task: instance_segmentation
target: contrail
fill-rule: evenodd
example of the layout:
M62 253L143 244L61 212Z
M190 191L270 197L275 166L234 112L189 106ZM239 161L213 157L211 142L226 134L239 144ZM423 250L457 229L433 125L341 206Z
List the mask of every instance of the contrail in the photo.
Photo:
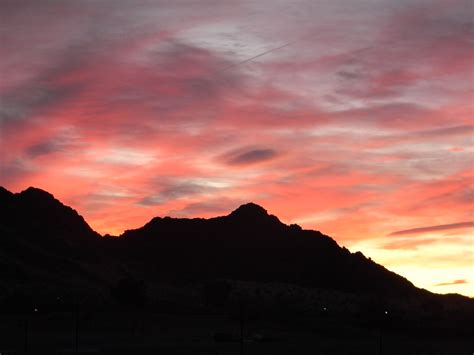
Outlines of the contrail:
M228 70L232 68L249 62L257 58L261 57L270 53L288 46L298 41L296 40L297 41L288 42L280 46L273 48L261 53L241 61L228 66L218 71L219 72L223 72Z

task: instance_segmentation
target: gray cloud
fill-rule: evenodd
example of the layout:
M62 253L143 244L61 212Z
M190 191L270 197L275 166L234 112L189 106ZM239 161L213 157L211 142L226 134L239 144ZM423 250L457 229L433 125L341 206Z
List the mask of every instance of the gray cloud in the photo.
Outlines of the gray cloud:
M430 114L433 114L430 110L418 104L407 102L397 102L395 103L388 103L373 105L368 107L345 110L338 113L335 115L347 121L354 122L360 124L388 127L392 126L397 129L409 127L419 127L420 123Z
M472 4L468 1L456 1L448 7L439 2L413 1L409 3L400 1L396 6L379 1L379 5L387 7L383 12L385 21L381 25L382 30L378 31L379 35L370 38L370 48L364 51L348 52L339 56L337 71L338 77L343 79L335 91L336 94L355 98L376 99L400 97L406 94L412 94L428 81L444 76L449 79L449 75L463 67L467 70L471 65L474 24L472 14ZM367 43L367 38L360 38L361 43Z
M26 152L29 157L34 158L42 155L46 155L57 151L58 149L58 145L53 141L48 141L36 144L35 144L27 148Z
M256 163L265 161L270 160L274 158L278 155L277 151L267 148L262 149L254 149L242 152L240 151L231 153L228 155L226 160L228 164L233 165L243 165Z
M73 96L80 91L80 86L75 84L71 85L62 85L54 86L54 82L57 78L45 76L45 77L29 82L27 87L23 87L9 92L1 96L0 117L0 124L7 127L9 123L14 123L30 117L35 114L44 113L45 110L49 109Z
M0 123L4 126L12 126L37 114L45 114L50 109L77 95L83 90L97 84L95 68L106 62L111 64L107 68L117 68L117 51L123 50L123 41L138 42L151 34L164 37L156 41L156 47L160 49L153 58L137 58L127 65L137 66L141 72L143 63L148 80L141 82L126 79L108 99L119 101L121 97L134 97L143 107L149 107L155 116L180 108L191 100L200 101L215 99L220 92L236 83L236 76L231 73L216 75L218 69L229 65L231 62L218 55L192 45L186 45L173 38L174 32L178 30L181 17L196 16L202 21L214 12L225 12L229 6L213 6L212 11L196 14L196 5L184 6L160 1L138 4L125 1L104 1L79 3L72 1L39 3L27 0L19 2L12 1L2 2L0 10L9 16L2 16L1 32L9 35L2 35L2 48L6 54L0 64L3 79L8 85L1 92ZM105 98L89 99L83 110L96 114L103 110ZM166 95L171 87L178 87L182 95ZM194 66L196 74L188 74ZM166 14L161 8L166 3ZM135 122L135 117L128 119Z
M193 182L174 182L170 181L165 183L164 183L159 192L145 197L138 202L139 205L149 206L156 205L160 205L173 200L179 199L184 197L197 195L202 194L216 190L216 187L209 186Z
M27 147L24 152L25 158L33 159L40 156L61 152L68 154L83 146L87 145L80 141L81 136L77 129L70 127L67 128L63 128L55 133L54 135L39 141Z
M453 126L438 128L435 129L416 132L407 135L422 136L432 137L435 136L443 136L466 135L472 135L474 132L474 125L464 125L460 126Z
M469 222L464 222L449 224L432 226L416 228L404 230L397 231L389 234L389 236L405 235L412 234L421 234L430 232L456 229L467 228L474 228L474 220Z
M220 215L226 215L232 211L245 202L246 201L241 200L237 201L223 197L222 198L212 199L201 202L193 203L186 205L183 209L170 211L170 215L175 215L178 217L194 217L201 214L206 213L212 213L213 216Z
M241 89L244 78L239 72L223 72L218 70L232 62L218 53L174 39L160 44L158 48L150 53L145 60L143 68L146 72L146 79L123 87L118 96L110 98L112 102L116 103L124 99L126 105L135 104L146 107L153 116L158 115L162 119L168 115L183 111L186 112L186 121L203 118L194 114L196 109L207 111L215 110L223 97L227 94ZM188 110L192 107L194 112L189 114ZM172 116L173 120L178 117Z
M25 160L20 158L17 158L10 161L4 161L2 158L0 161L0 185L7 185L8 182L16 179L20 179L25 176L30 174L36 170Z
M474 125L461 125L459 126L450 126L430 129L422 130L411 131L404 133L400 133L388 135L382 135L375 137L378 141L383 141L395 143L399 143L403 142L416 140L417 141L425 140L446 139L451 139L455 137L464 136L471 138L472 134L474 134Z

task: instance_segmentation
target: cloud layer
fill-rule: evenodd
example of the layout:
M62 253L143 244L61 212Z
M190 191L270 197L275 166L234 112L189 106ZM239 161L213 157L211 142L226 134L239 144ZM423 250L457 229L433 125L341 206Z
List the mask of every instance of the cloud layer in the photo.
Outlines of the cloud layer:
M155 215L204 216L227 213L243 202L256 201L285 221L324 231L352 249L359 249L390 268L430 289L426 276L444 277L432 274L431 261L446 259L442 270L464 280L472 270L472 225L463 223L472 220L473 182L473 10L471 1L270 1L84 1L22 1L2 1L0 83L1 185L17 192L31 185L46 189L81 212L97 231L114 234L143 224ZM474 295L471 283L445 286L446 290Z
M389 234L392 236L400 235L415 234L419 234L433 232L450 230L454 229L469 228L473 228L474 226L474 222L460 222L462 223L458 223L443 225L433 226L414 228L412 229L397 231Z

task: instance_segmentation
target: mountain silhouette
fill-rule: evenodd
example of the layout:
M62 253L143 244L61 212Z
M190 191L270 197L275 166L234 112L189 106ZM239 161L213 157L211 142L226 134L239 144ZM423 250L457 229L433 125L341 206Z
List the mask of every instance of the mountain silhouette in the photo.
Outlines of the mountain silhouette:
M81 244L94 239L100 236L98 233L94 232L81 216L73 209L64 205L51 194L43 190L31 187L18 194L13 194L2 187L0 191L1 215L1 226L8 229L14 229L17 234L19 231L21 236L27 238L35 238L35 233L41 233L41 238L50 238L63 241L65 243L77 243ZM44 240L40 240L37 242L44 242Z
M209 278L224 278L265 282L287 282L305 286L327 288L348 291L397 295L408 294L417 290L409 281L389 271L366 258L360 253L351 254L347 249L339 247L333 239L317 231L305 230L296 225L289 226L284 224L260 206L250 203L238 208L227 216L205 219L154 218L142 228L127 231L114 241L116 253L126 260L141 258L141 265L134 265L145 270L154 270L154 274L165 279L180 278L204 279Z
M98 248L101 238L99 234L93 231L83 218L73 209L64 205L52 195L45 191L31 187L20 193L14 194L0 187L0 289L3 285L6 294L16 285L23 286L30 284L56 288L66 287L72 283L87 284L92 280L97 278L95 271L95 264L101 260L99 255L102 251Z
M232 212L229 216L235 218L242 219L248 222L251 220L255 221L268 219L268 217L275 217L269 215L267 211L262 207L254 203L247 203L242 205Z
M241 282L272 283L284 283L312 289L332 290L360 296L364 295L401 300L405 299L442 297L416 287L409 281L367 258L360 252L353 253L337 244L334 240L318 231L306 230L297 225L287 225L258 205L251 203L242 205L228 215L208 219L156 217L140 228L128 230L118 237L102 236L95 232L75 210L63 204L47 192L33 187L17 194L0 187L0 291L48 289L54 292L69 290L85 290L103 295L121 279L140 280L149 285L203 283L215 280L233 280ZM472 301L459 295L452 303L468 302L472 310Z

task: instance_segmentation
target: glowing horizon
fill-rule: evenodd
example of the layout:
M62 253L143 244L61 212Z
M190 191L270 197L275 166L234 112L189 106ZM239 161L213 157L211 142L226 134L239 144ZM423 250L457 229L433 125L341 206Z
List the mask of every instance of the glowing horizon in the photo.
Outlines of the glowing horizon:
M473 182L474 178L473 70L473 4L469 1L294 1L168 1L134 2L101 0L92 2L46 2L28 0L2 2L0 81L0 184L15 193L34 185L52 193L62 202L75 208L98 233L120 234L125 229L140 227L155 216L208 217L226 214L247 201L258 203L284 222L322 231L354 252L358 250L421 287L440 293L454 292L474 296Z

